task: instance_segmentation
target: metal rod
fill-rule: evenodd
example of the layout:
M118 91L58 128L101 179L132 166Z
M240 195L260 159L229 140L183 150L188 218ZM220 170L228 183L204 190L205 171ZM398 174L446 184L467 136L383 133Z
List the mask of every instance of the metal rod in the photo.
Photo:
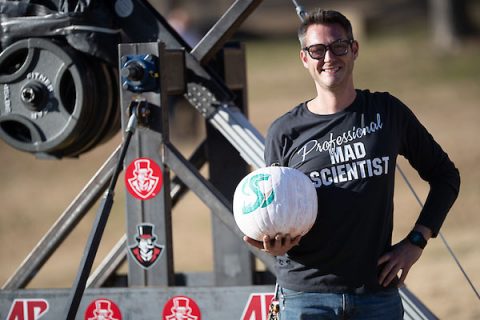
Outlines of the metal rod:
M70 294L68 300L67 306L68 310L66 317L67 320L71 320L75 319L86 285L87 279L92 267L110 212L113 205L114 191L117 179L122 169L126 153L132 137L135 131L137 118L135 109L131 113L126 131L125 139L112 177L110 185L103 198L93 224L92 230L88 238L84 255L81 260L79 269Z
M109 189L100 203L100 209L93 224L93 227L86 244L86 251L81 261L79 269L70 294L68 298L67 306L68 310L65 320L71 320L75 319L86 285L88 274L90 273L96 253L108 219L109 214L113 205L113 192Z

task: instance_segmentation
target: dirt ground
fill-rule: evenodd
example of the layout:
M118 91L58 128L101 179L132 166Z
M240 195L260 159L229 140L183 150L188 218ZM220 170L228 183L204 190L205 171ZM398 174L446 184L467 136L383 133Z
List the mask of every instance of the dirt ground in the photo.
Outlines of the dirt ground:
M480 204L480 171L478 167L480 152L478 145L480 112L479 99L480 67L478 63L479 44L468 45L462 52L445 56L433 54L431 48L416 37L406 39L401 36L379 39L372 39L362 44L356 67L356 86L379 91L390 91L408 104L448 153L462 173L461 193L442 229L442 233L475 285L480 286L480 241L478 209ZM118 134L114 139L77 159L67 159L59 161L37 160L31 155L13 149L4 143L0 142L0 251L0 283L4 283L100 166L113 151L120 141ZM295 42L264 42L247 43L249 111L252 123L264 134L272 120L299 102L313 96L314 89L307 74L297 59L298 51ZM438 238L430 241L421 259L411 271L406 284L440 319L480 319L479 301L450 256L442 240ZM212 271L212 244L209 210L194 195L188 194L175 208L173 213L175 266L177 271ZM73 281L94 214L93 209L31 282L29 288L46 288L69 287ZM399 175L397 179L395 237L397 241L405 236L413 224L420 207ZM97 258L102 259L125 231L124 191L120 177L114 206ZM425 199L427 187L402 159L400 164L421 200ZM195 137L178 139L177 144L186 157L202 136L197 133ZM190 239L196 239L196 250L191 250ZM186 128L180 121L177 128Z

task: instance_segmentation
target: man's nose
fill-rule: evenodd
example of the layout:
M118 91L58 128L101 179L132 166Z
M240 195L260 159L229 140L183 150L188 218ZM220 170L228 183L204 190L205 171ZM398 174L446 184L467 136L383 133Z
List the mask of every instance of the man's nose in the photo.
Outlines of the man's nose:
M328 48L325 53L324 60L324 62L327 62L333 60L335 56L332 52L330 48Z

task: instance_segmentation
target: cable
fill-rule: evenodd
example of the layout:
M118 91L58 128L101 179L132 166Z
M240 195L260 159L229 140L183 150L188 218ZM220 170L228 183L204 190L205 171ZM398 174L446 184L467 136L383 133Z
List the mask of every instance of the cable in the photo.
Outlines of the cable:
M469 284L479 300L480 300L480 296L479 293L475 287L473 283L462 266L460 262L456 256L448 243L446 239L440 231L439 235L445 246L457 265ZM423 204L419 197L412 186L404 173L398 164L396 166L407 185L416 199L419 204L421 208L423 208Z
M304 22L307 15L307 14L303 6L299 5L296 0L292 0L293 5L294 4L296 11L297 14L302 22Z

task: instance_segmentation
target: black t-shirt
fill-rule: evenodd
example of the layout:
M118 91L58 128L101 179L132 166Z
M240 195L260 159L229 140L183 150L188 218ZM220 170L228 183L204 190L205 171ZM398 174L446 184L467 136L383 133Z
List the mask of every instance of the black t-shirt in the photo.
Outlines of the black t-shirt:
M286 288L299 291L328 292L359 292L379 290L377 261L381 255L390 250L393 225L393 200L396 160L398 154L405 156L423 179L429 182L431 189L427 200L417 222L430 228L436 237L448 211L455 200L459 189L459 173L446 154L408 108L396 98L387 93L372 93L367 90L357 90L356 100L343 111L329 115L320 115L310 112L304 102L273 122L268 131L265 149L265 160L267 165L277 164L295 168L305 173L316 187L318 198L318 215L314 226L302 239L299 245L290 250L285 256L277 257L277 276L279 284Z

